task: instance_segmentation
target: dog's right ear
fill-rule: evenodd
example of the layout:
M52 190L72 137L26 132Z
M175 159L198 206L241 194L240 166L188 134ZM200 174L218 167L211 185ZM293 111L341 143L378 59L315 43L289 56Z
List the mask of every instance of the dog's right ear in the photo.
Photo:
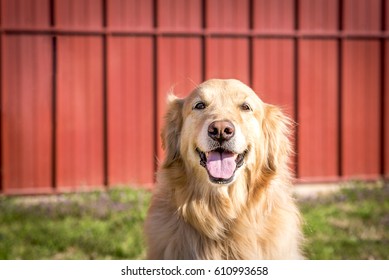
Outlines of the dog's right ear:
M162 143L162 147L165 151L165 157L164 164L168 166L180 157L180 147L181 131L183 119L182 117L183 99L180 99L172 94L169 94L168 99L167 111L165 115L165 123L161 133Z

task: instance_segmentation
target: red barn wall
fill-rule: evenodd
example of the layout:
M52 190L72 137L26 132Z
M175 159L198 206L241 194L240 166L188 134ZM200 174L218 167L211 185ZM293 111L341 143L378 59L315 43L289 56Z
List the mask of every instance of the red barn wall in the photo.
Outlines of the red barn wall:
M250 85L264 101L281 106L297 124L294 139L296 154L291 165L299 182L326 182L353 178L378 179L389 175L389 58L389 0L187 0L0 0L0 165L1 171L0 192L7 194L42 193L84 190L122 185L153 185L158 158L163 158L159 133L162 126L167 93L172 89L180 97L186 96L195 85L208 78L237 78Z

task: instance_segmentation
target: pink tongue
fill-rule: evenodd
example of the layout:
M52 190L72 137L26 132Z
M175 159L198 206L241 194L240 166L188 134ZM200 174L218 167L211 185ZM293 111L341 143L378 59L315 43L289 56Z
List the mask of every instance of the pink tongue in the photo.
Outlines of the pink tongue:
M215 178L227 179L231 178L236 168L236 166L235 157L233 153L225 152L221 153L217 152L209 152L207 159L207 164L206 164L208 172Z

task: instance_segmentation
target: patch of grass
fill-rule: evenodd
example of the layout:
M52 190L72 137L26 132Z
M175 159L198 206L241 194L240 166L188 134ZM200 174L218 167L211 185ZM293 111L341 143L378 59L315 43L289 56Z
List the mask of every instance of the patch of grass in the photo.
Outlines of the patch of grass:
M43 197L0 197L0 259L141 259L145 257L145 245L143 231L143 225L151 195L148 191L121 188L108 191L79 194L67 194ZM370 184L354 182L355 188L345 188L334 194L307 199L300 199L299 203L305 220L304 231L306 238L305 252L308 259L389 259L389 184L379 183Z
M300 201L300 205L305 221L304 231L306 238L305 250L308 259L389 259L389 184L385 184L381 182L368 184L359 182L354 182L352 188L345 188L335 194L323 196L313 199L305 199Z
M47 197L33 197L29 198L23 197L0 197L0 259L139 259L145 257L145 246L143 236L143 225L150 197L150 193L141 190L121 189L114 189L109 191L80 194L69 194Z

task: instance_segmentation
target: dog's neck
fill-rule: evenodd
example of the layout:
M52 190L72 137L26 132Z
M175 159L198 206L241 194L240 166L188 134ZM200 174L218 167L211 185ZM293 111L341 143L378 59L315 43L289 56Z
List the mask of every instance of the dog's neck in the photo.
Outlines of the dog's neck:
M168 181L172 181L174 175L178 171L187 173L186 180L178 182L175 180L177 184L170 185L179 215L183 218L185 222L189 224L205 236L213 240L224 240L228 234L231 226L242 210L246 205L247 201L248 189L238 189L238 186L242 187L247 185L245 176L240 176L230 185L218 185L210 183L207 177L201 174L197 174L193 171L186 170L185 165L179 162L172 168L171 166L162 173L165 176L170 176Z

